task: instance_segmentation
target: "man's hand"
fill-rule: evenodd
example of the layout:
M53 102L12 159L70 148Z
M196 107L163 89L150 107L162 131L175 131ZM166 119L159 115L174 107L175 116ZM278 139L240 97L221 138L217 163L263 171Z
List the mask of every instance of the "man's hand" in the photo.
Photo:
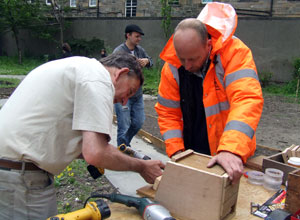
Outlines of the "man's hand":
M139 59L138 60L139 64L143 67L146 67L144 66L148 65L149 61L147 58L141 58Z
M141 170L140 174L145 180L147 182L151 184L153 184L155 180L157 177L162 175L162 169L166 168L165 167L165 166L161 161L157 160L143 160L144 164L144 168Z
M229 178L232 182L234 184L238 183L238 182L240 178L243 173L243 166L242 159L238 156L229 152L223 151L219 153L210 160L207 166L207 167L211 167L216 163L222 166L229 176Z

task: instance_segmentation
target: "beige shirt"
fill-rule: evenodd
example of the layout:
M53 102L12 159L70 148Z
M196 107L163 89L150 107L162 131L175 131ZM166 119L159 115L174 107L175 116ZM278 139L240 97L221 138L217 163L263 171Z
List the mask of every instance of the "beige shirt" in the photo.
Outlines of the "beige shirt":
M22 161L29 161L33 162L43 169L55 175L60 173L72 160L78 157L81 153L82 134L81 130L92 131L111 135L112 127L114 87L109 73L99 61L83 57L72 57L64 59L53 61L40 66L28 74L9 99L0 111L0 158Z

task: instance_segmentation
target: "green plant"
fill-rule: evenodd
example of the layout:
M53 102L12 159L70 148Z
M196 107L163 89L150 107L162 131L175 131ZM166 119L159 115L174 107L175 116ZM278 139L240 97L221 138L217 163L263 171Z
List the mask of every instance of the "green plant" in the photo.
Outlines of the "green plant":
M300 79L300 58L296 58L298 59L295 59L293 64L294 66L294 76L297 80L296 91L296 101L298 98L299 89Z
M167 38L169 35L170 28L171 22L171 9L172 9L168 1L169 0L161 0L161 11L162 23L161 25L163 29L165 37Z
M24 57L23 60L22 64L19 64L18 61L18 57L16 56L12 57L4 56L0 56L0 75L27 75L30 71L43 63L44 63L44 61L40 59Z
M270 83L270 81L273 75L273 73L265 71L263 71L259 73L259 79L261 83L261 86L264 87L268 86Z
M159 64L158 63L155 67L148 69L147 68L143 69L144 79L145 77L145 79L143 87L143 92L146 94L153 95L157 95L157 92L160 80L160 76L161 68Z
M71 39L69 42L70 45L72 49L72 53L75 55L91 56L92 55L96 53L100 53L101 49L105 48L104 45L104 41L100 39L93 38L92 40L78 39Z
M19 79L9 78L0 78L0 88L13 88L17 87L20 82L20 80Z

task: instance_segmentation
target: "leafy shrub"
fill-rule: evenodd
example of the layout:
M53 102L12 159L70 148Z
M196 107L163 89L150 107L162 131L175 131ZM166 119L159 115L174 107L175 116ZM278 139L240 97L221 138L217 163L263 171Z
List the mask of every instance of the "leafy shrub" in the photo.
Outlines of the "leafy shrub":
M259 75L259 79L262 87L265 87L269 85L272 77L273 75L273 73L264 71L262 72L261 72L257 75Z
M71 45L73 55L90 56L91 56L97 53L100 54L101 49L105 49L104 45L104 41L99 39L93 38L92 40L78 39L72 39L69 41L70 47Z
M296 58L293 63L294 69L294 77L296 78L300 78L300 58Z

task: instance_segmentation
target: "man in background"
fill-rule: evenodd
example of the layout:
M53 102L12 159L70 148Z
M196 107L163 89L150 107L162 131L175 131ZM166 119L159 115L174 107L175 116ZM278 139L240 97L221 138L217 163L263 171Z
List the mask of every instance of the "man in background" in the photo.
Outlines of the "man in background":
M117 144L119 145L124 144L129 147L132 139L137 133L141 128L145 120L143 96L142 87L140 87L138 91L128 100L127 104L123 105L120 103L115 103L115 111L117 118L117 127L118 125L117 134ZM139 44L144 34L141 28L135 24L131 24L126 26L125 31L125 37L126 41L117 47L115 48L113 52L123 51L131 54L137 57L141 67L151 67L153 64L152 60L145 51Z

